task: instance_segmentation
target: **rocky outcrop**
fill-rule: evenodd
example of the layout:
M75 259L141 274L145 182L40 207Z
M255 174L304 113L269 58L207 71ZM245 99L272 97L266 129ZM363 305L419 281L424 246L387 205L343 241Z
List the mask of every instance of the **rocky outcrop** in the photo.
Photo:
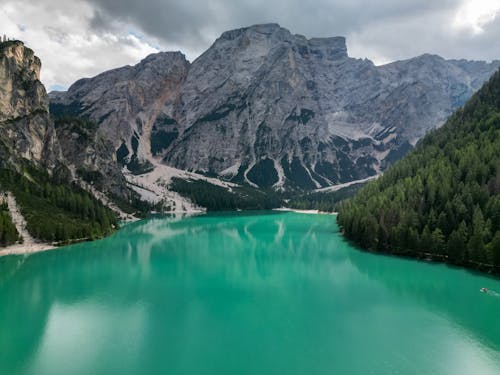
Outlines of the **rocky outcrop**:
M74 182L85 188L85 180L97 189L128 199L132 193L127 187L125 179L121 172L121 167L113 160L115 153L113 144L97 130L97 125L88 120L65 116L57 118L55 122L49 112L49 97L40 81L41 62L34 52L19 41L7 41L0 44L0 168L18 171L35 166L40 171L47 171L59 181Z
M73 173L73 178L85 181L84 187L89 184L99 191L110 193L116 196L125 197L129 194L124 176L121 172L121 167L116 162L114 158L115 155L113 143L103 136L98 130L97 124L92 121L75 117L67 116L54 119L58 142L61 148L64 163L69 166Z
M97 189L128 200L136 187L136 182L127 183L125 176L137 175L152 171L156 163L152 158L151 154L162 150L164 108L177 98L179 87L186 75L189 65L183 54L166 52L149 56L135 66L129 66L103 73L93 78L78 80L68 92L51 92L51 113L55 120L58 137L65 158L74 168L77 176L94 185ZM128 167L128 172L122 174L122 167ZM165 206L170 206L168 201Z
M178 96L180 85L184 80L190 64L180 52L164 52L149 56L135 66L129 66L103 73L93 78L80 80L73 84L68 92L51 92L51 112L56 117L75 116L88 119L99 124L98 134L101 139L110 143L113 150L112 159L122 165L127 165L132 172L139 173L149 170L152 166L148 160L152 148L155 153L162 150L163 127L168 125L169 120L164 114L165 108L172 105Z
M68 91L51 94L51 111L60 114L69 113L88 117L99 124L99 133L114 146L114 159L136 174L144 173L160 160L173 167L263 187L313 189L364 178L378 173L407 152L428 131L441 125L453 110L462 105L500 65L499 60L491 63L460 60L446 60L436 55L426 55L377 67L368 59L355 59L348 56L345 39L341 37L308 39L290 32L276 24L265 24L225 32L210 48L190 65L181 53L161 53L150 56L134 67L126 67L106 72L94 78L77 81Z
M0 162L4 167L9 163L14 163L19 158L25 158L50 170L55 167L60 157L60 151L57 141L54 127L49 115L49 99L44 87L40 80L41 63L32 50L28 48L20 41L8 41L0 43L0 151L1 155Z
M57 206L57 220L64 221L66 216L74 223L76 209L61 206L46 196L47 192L62 191L73 196L82 198L81 188L88 191L104 204L116 211L123 217L127 216L110 199L119 202L125 202L134 211L136 207L130 202L137 202L139 195L129 188L118 164L113 159L115 155L114 144L99 131L97 125L90 120L64 115L54 120L49 112L49 98L40 79L41 62L31 49L27 48L21 41L8 41L0 43L0 166L2 177L1 188L11 190L14 195L24 191L22 207L31 214L25 218L32 221L27 228L34 231L33 236L40 236L38 219ZM9 196L9 207L15 224L25 240L23 246L18 249L11 249L10 253L21 251L31 251L40 248L41 244L33 244L33 240L27 233L13 196ZM88 207L99 207L98 203L91 200ZM107 225L112 226L108 220L108 224L100 222L97 226ZM60 184L66 184L69 189L62 189ZM64 240L64 233L58 232Z

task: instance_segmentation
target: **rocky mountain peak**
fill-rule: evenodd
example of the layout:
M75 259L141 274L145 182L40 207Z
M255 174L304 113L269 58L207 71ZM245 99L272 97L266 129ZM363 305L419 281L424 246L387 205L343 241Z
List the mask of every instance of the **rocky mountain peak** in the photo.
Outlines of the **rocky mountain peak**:
M157 72L159 74L163 74L168 73L178 68L185 69L190 65L183 53L177 51L175 52L160 52L151 54L146 57L133 67L134 71L138 74L144 74L144 72L149 70Z
M447 60L435 55L426 55L377 67L371 61L348 57L345 37L308 38L295 34L276 24L261 24L224 32L211 47L190 64L179 54L157 54L150 56L134 67L127 67L103 73L87 82L83 96L77 95L76 84L66 93L54 95L52 106L63 104L69 108L82 104L81 113L95 119L106 138L113 142L118 160L141 173L138 162L148 160L154 165L162 162L173 167L267 188L284 189L313 189L364 178L378 173L411 149L417 140L430 130L439 126L454 109L463 104L498 67L499 63L493 63Z
M0 88L0 121L27 115L37 110L41 110L48 111L48 97L44 87L40 81L41 62L31 49L27 48L22 41L8 41L0 43Z
M0 141L2 145L0 150L1 158L0 165L10 160L11 164L19 156L32 161L43 164L50 168L54 166L60 154L55 137L55 131L48 112L49 98L43 85L40 81L41 62L31 49L27 47L20 41L8 41L0 43Z
M30 48L26 47L22 41L17 40L8 41L0 42L0 52L2 55L4 57L11 60L14 64L18 66L22 66L26 68L28 74L32 74L35 76L31 78L39 81L40 77L41 61L34 53Z
M287 29L283 28L278 24L274 23L269 23L267 24L258 24L247 27L240 28L227 31L223 32L219 39L217 39L215 43L222 40L226 40L231 41L243 36L250 38L258 39L260 37L264 37L269 38L276 34L282 37L291 35Z
M326 57L333 59L339 59L348 57L347 50L346 41L345 37L339 36L338 37L318 38L312 38L307 41L309 45L312 53L317 54L323 52Z
M290 47L294 46L302 49L301 54L312 53L321 57L340 58L347 57L347 50L345 37L340 36L336 37L314 38L308 39L302 35L297 34L293 34L287 29L275 23L269 23L267 24L259 24L247 27L224 32L219 39L217 39L211 49L224 49L231 48L243 50L249 48L263 48L272 49L280 46Z

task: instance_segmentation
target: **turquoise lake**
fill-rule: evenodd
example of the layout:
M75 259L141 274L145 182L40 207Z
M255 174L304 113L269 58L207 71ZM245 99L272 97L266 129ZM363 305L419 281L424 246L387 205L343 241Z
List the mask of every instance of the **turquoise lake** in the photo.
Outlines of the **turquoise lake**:
M367 253L359 250L343 239L332 215L312 215L284 212L242 212L231 214L212 214L183 218L157 217L127 225L110 238L28 256L0 257L0 374L70 375L133 374L373 374L500 375L500 293L500 280L449 266ZM480 287L490 288L491 293L480 293Z

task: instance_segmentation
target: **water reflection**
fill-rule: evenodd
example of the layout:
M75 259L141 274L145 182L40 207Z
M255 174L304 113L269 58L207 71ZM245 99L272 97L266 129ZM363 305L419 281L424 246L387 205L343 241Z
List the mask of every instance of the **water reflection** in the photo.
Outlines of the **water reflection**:
M391 257L354 250L346 253L354 266L364 275L368 276L370 280L380 283L398 295L401 300L410 301L417 306L425 307L433 311L437 311L447 319L454 322L470 332L476 337L480 337L487 344L500 351L500 326L498 322L498 314L500 314L500 299L480 292L480 288L486 286L494 290L500 290L500 280L483 275L477 274L472 275L470 271L451 267L442 264L424 263L414 260Z
M242 290L260 282L268 287L282 281L291 268L293 277L305 277L328 271L323 261L327 255L329 246L318 241L314 234L314 223L305 233L299 222L283 222L282 215L268 214L263 221L262 216L242 215L223 220L224 216L208 216L183 219L168 217L160 217L127 225L112 237L100 241L79 244L55 251L24 256L5 257L1 259L0 299L2 303L0 310L0 322L23 322L12 328L2 327L0 338L0 349L12 347L17 341L16 350L0 350L1 363L7 363L10 371L18 371L34 355L51 319L55 306L69 306L92 300L117 304L123 309L139 300L147 300L150 292L148 282L160 280L178 283L195 283L201 274L208 279L220 277L219 284L227 282ZM278 267L281 262L287 262L288 270ZM313 255L307 250L311 248L317 249Z
M476 291L489 280L442 268L355 251L340 238L332 217L269 212L257 215L252 213L208 215L187 218L159 217L127 225L110 238L26 257L7 257L0 260L0 373L53 374L56 367L60 373L189 373L212 372L200 364L212 363L214 373L257 373L253 358L270 373L326 373L310 369L348 369L355 373L363 373L376 368L389 375L392 363L379 364L380 354L403 346L399 365L413 364L405 354L405 337L422 336L421 362L434 352L449 356L424 345L435 338L420 325L428 320L434 329L446 328L446 345L454 341L454 354L481 350L467 346L447 322L454 322L492 348L499 349L500 329L496 324L498 301L486 300ZM349 353L364 352L364 363L353 360ZM470 366L476 370L487 363L486 359ZM402 317L415 320L415 326L405 324ZM221 356L221 347L234 354ZM442 315L443 321L436 322L435 313ZM437 373L451 374L449 368ZM383 336L392 339L382 343Z

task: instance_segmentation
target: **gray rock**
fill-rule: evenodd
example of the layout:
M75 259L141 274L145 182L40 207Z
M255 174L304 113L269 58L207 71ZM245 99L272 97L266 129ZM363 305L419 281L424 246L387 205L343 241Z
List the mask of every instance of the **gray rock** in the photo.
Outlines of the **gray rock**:
M61 156L54 127L49 115L48 109L49 99L44 87L40 80L41 63L32 50L26 47L19 41L0 42L0 165L4 168L17 165L21 158L27 159L50 170L54 168Z
M274 24L265 24L224 32L210 48L190 65L181 53L161 53L150 56L134 67L126 67L106 72L94 78L77 81L66 93L51 93L51 111L62 113L66 111L89 117L99 123L99 133L115 147L117 161L140 173L151 165L154 158L177 168L205 173L234 181L281 189L312 189L359 179L378 173L411 149L426 132L441 125L454 110L465 102L500 65L500 61L486 62L459 60L446 60L436 55L426 55L377 67L370 60L349 58L344 37L306 39Z

